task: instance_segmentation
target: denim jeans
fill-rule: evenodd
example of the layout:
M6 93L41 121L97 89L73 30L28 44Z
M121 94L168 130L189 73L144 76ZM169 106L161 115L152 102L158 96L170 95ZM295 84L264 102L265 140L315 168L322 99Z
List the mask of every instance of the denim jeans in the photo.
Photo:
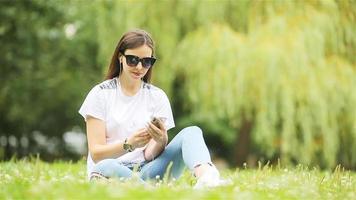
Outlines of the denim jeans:
M200 164L211 163L211 160L209 152L204 140L202 132L200 128L196 126L191 126L184 129L177 134L158 157L151 161L139 164L138 169L139 176L142 180L153 179L158 177L163 178L170 163L172 163L169 176L178 179L186 165L191 171L196 166ZM99 173L106 177L121 177L128 178L132 176L134 168L132 164L126 164L118 162L116 159L106 159L97 163L94 167L93 172Z

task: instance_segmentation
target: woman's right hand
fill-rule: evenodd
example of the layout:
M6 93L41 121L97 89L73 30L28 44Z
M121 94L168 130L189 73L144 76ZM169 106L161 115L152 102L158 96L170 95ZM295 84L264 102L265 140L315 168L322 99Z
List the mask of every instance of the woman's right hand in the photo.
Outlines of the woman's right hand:
M127 143L132 145L134 149L145 146L150 140L151 138L150 134L148 133L146 128L141 128L143 129L140 129L136 132L130 137L128 138Z

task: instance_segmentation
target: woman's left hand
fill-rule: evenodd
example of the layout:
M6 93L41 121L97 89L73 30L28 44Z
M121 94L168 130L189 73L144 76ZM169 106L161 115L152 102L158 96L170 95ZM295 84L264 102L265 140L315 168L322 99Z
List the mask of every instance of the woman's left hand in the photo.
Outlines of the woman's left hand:
M157 142L157 143L163 145L161 146L166 146L166 145L168 141L168 137L167 132L164 125L160 119L159 121L159 127L157 127L153 124L150 121L148 124L146 128L147 128L147 132L149 133L153 140ZM160 127L162 128L159 128Z

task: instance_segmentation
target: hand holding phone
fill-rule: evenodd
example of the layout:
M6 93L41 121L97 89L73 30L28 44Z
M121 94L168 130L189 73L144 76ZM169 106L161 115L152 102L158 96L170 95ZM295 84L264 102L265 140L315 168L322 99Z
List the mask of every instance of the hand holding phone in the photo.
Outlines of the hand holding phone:
M155 117L153 117L151 121L151 123L157 127L157 128L161 129L160 120L159 118Z
M162 124L165 122L166 118L162 117L152 117L151 122L153 124L158 128L160 129L165 128L160 126L165 124Z
M156 142L165 146L167 144L168 138L167 132L165 128L165 125L163 124L165 120L165 118L152 117L151 121L146 128L147 128L147 132L149 133L153 140L157 141Z

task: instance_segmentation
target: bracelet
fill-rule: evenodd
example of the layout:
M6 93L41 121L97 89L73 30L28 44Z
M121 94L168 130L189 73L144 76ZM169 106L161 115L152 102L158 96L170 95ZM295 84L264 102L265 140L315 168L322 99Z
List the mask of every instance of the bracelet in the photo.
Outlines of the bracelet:
M132 152L134 149L132 145L128 143L128 138L126 138L123 145L123 149L127 152Z

